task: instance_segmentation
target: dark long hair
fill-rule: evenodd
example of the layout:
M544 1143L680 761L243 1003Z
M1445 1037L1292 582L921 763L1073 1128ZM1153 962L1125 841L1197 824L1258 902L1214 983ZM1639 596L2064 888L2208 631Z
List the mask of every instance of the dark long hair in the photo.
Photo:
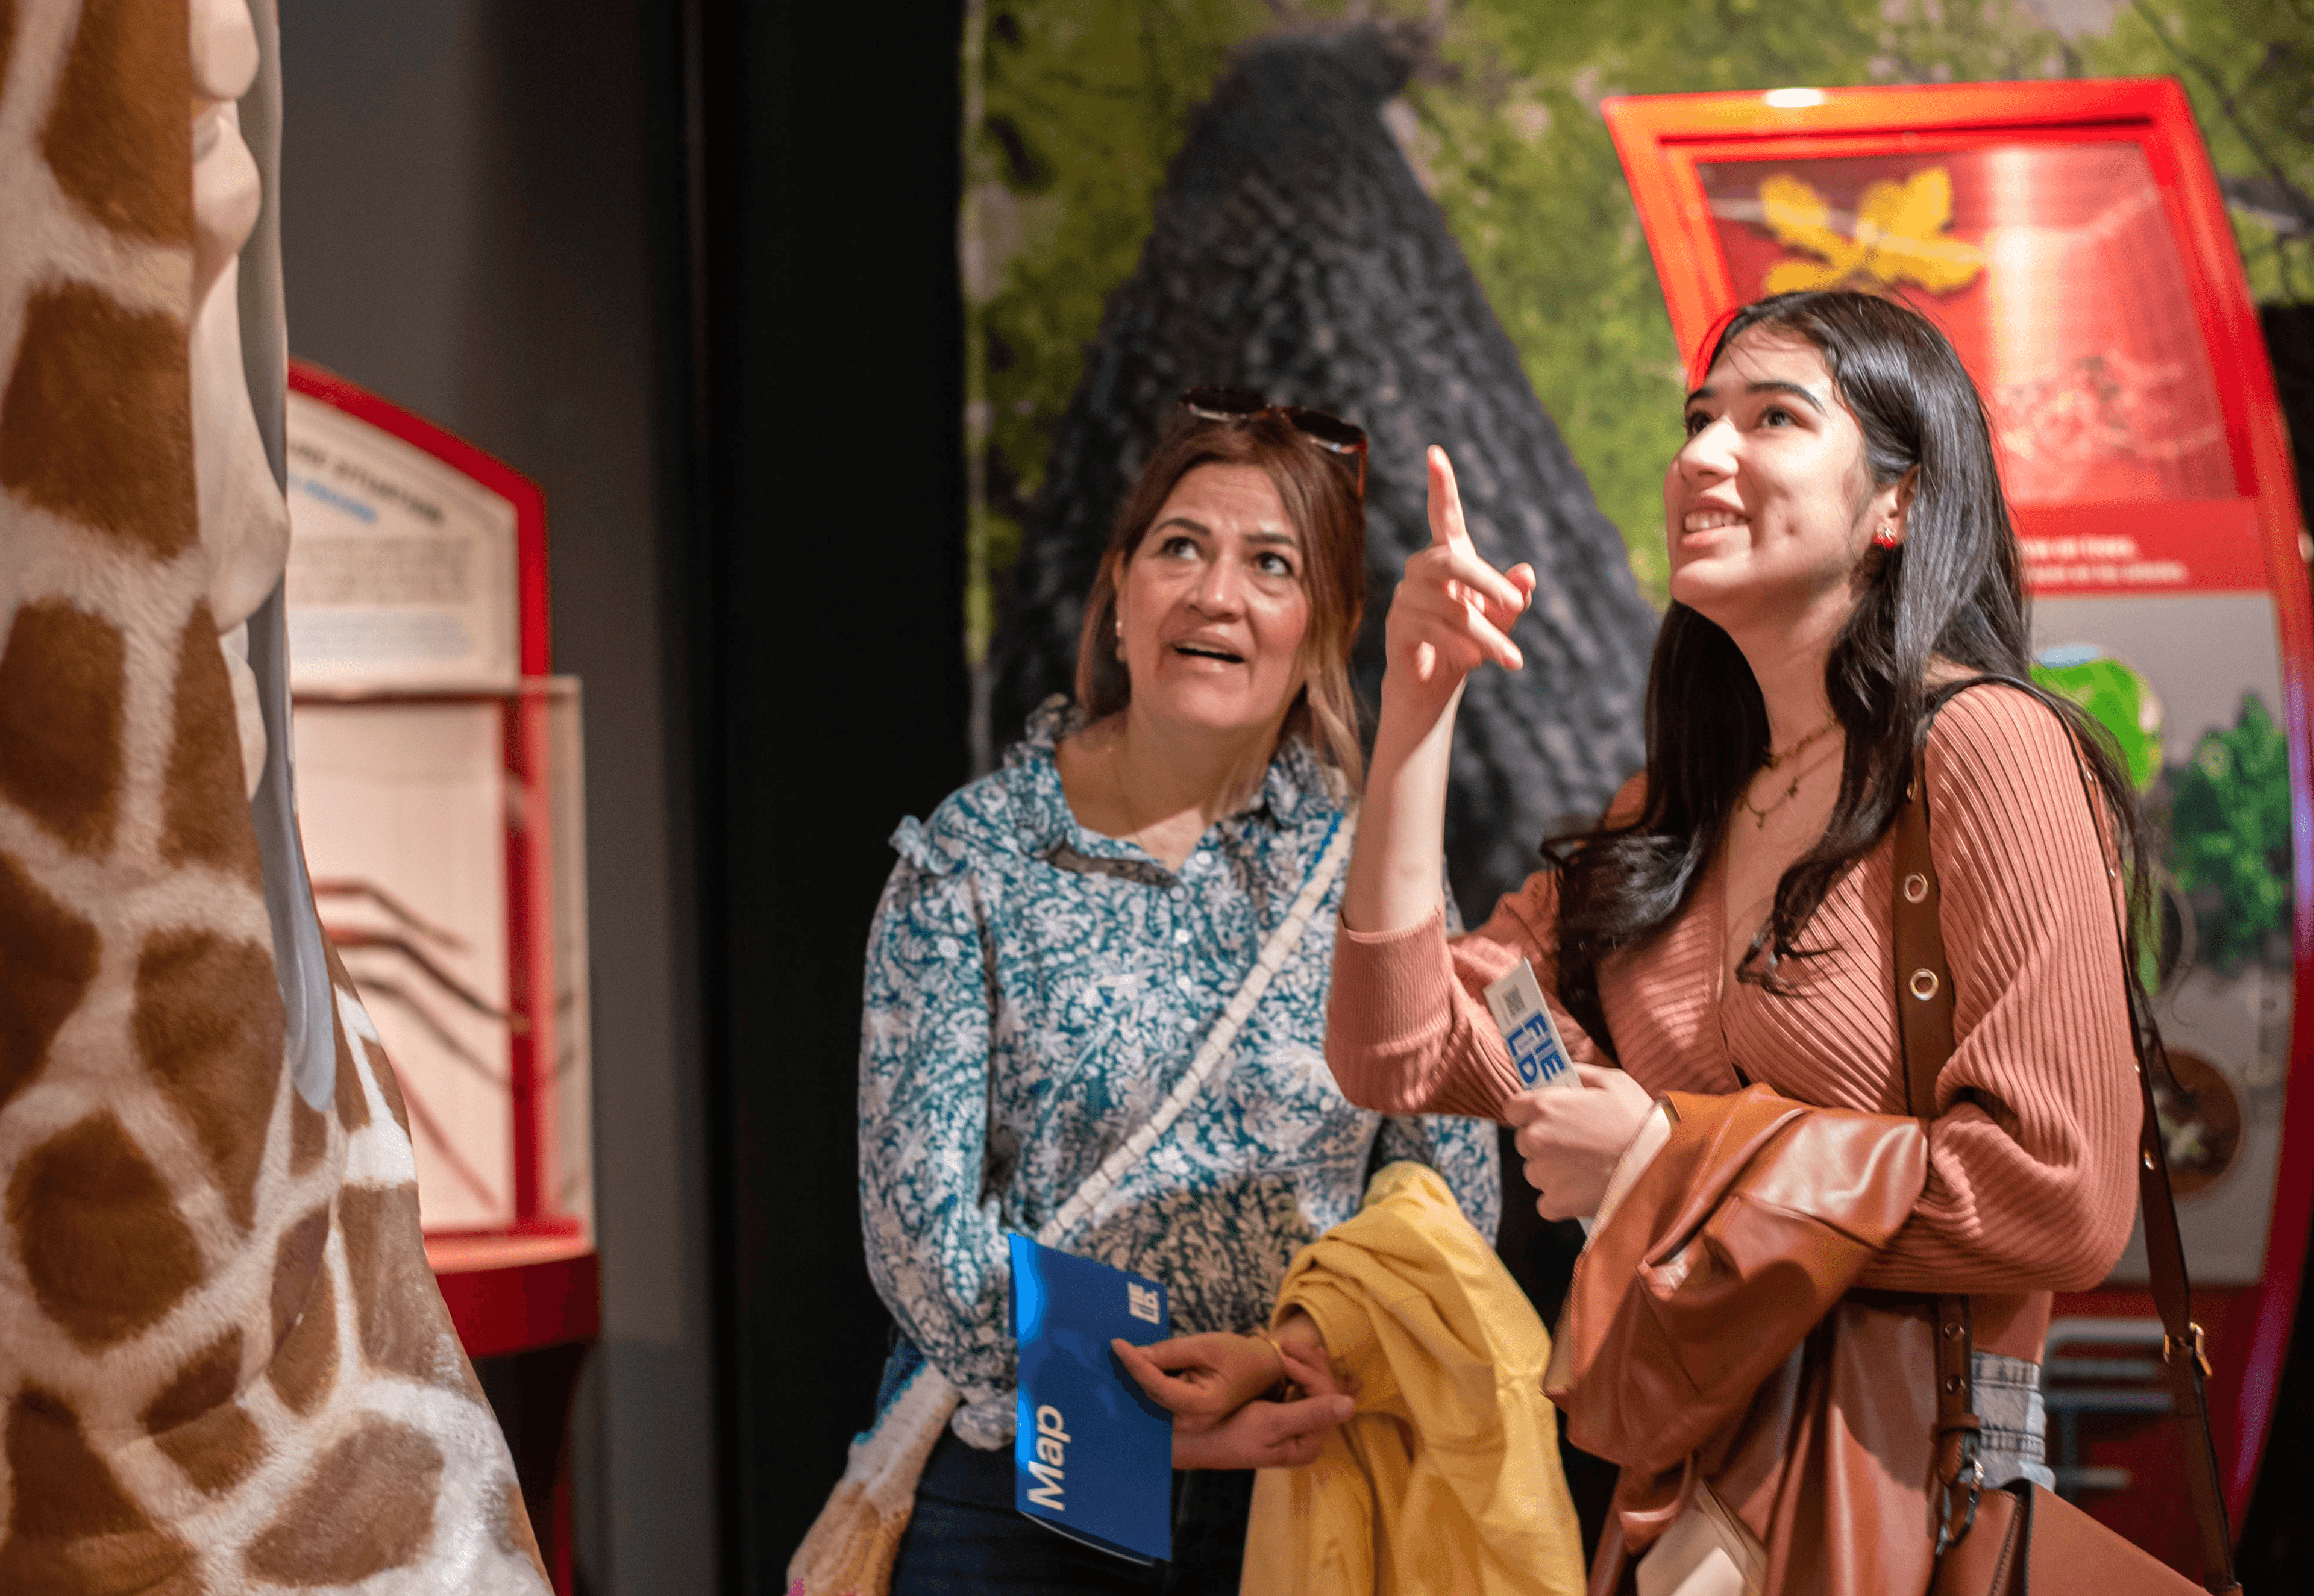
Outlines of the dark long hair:
M1708 370L1736 338L1756 327L1790 333L1816 348L1862 433L1865 465L1876 490L1917 472L1901 544L1866 555L1857 604L1829 652L1824 687L1846 739L1840 789L1823 837L1780 877L1771 913L1738 966L1739 978L1776 989L1780 962L1824 951L1800 946L1801 934L1833 885L1889 831L1916 769L1936 708L1970 682L1993 677L2032 693L2064 722L2082 753L2126 870L2133 899L2123 933L2131 972L2151 879L2135 794L2103 730L2074 704L2031 683L2020 556L1981 396L1948 341L1927 318L1901 304L1861 292L1836 290L1784 293L1744 307L1721 331L1703 367ZM1638 816L1547 839L1543 851L1559 869L1559 986L1569 1012L1612 1054L1597 983L1601 960L1645 942L1672 921L1703 878L1732 808L1770 746L1766 707L1745 657L1723 629L1684 604L1672 604L1654 651L1645 701L1646 792ZM1969 676L1931 686L1931 660L1950 661ZM2132 975L2132 1007L2142 1024L2143 1005Z

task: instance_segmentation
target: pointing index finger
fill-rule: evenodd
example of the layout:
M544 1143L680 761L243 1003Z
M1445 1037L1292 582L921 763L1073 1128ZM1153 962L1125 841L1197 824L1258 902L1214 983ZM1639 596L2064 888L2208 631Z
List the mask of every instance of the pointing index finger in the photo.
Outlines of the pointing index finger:
M1426 453L1428 468L1428 509L1435 546L1471 546L1452 463L1444 448L1433 444Z

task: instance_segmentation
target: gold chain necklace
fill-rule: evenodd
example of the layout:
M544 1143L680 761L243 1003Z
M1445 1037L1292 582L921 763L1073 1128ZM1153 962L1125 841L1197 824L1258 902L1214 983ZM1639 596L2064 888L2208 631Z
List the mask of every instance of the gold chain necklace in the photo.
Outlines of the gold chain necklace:
M1766 820L1772 813L1797 796L1804 772L1796 770L1794 775L1780 793L1763 807L1753 806L1749 798L1749 783L1739 794L1739 803L1755 819L1755 829L1763 830ZM1772 773L1836 727L1839 722L1835 715L1781 752L1771 750L1765 758L1764 770Z

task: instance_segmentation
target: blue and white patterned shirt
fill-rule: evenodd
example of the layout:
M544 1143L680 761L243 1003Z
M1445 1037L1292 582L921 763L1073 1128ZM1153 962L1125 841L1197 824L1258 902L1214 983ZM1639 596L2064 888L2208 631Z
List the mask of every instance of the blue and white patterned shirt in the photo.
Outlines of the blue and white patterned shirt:
M1014 1363L1004 1232L1035 1233L1164 1098L1250 970L1267 933L1285 919L1343 805L1324 768L1301 743L1285 739L1248 807L1210 828L1177 874L1136 845L1086 831L1069 809L1054 757L1055 744L1081 722L1057 698L1038 710L1002 769L952 794L924 824L907 818L892 838L898 853L868 945L860 1099L862 1225L870 1277L902 1330L963 1394L955 1433L985 1449L1012 1435ZM1298 1249L1358 1209L1371 1156L1418 1159L1438 1168L1482 1235L1495 1233L1500 1195L1495 1127L1486 1122L1441 1117L1387 1120L1343 1098L1322 1057L1326 1000L1341 875L1244 1026L1217 1075L1119 1186L1091 1232L1061 1239L1066 1249L1167 1282L1174 1334L1263 1325L1285 1268Z

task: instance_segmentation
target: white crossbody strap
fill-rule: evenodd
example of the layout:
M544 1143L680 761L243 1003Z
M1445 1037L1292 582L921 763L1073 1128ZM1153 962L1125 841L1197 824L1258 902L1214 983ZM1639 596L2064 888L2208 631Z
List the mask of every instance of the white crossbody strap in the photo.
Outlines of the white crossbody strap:
M1334 820L1320 853L1287 915L1266 940L1243 983L1213 1026L1188 1071L1150 1118L1110 1154L1055 1216L1037 1232L1039 1243L1053 1247L1092 1215L1126 1172L1143 1162L1157 1141L1217 1074L1241 1027L1301 939L1351 850L1356 825L1356 803Z

